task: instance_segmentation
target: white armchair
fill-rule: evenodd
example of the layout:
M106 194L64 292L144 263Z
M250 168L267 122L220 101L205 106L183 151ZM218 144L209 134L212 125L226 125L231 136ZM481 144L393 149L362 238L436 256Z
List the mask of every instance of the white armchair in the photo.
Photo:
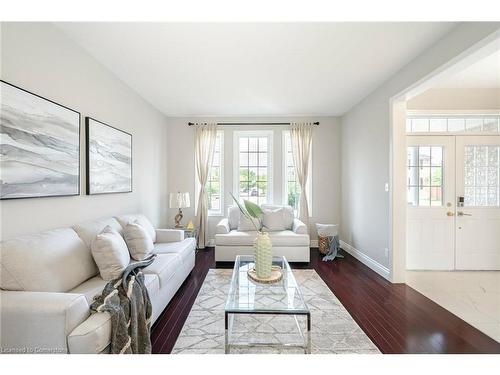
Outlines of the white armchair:
M262 207L265 215L269 214L269 210L273 211L276 215L276 210L282 213L282 226L277 230L269 230L269 236L273 245L273 255L278 256L285 256L289 262L309 262L310 258L310 239L307 226L298 219L294 217L292 208L287 206L263 205ZM248 231L238 230L239 220L239 211L238 207L229 207L228 213L228 217L221 220L216 227L215 244L215 261L234 261L237 255L249 255L253 254L253 242L257 234L255 231Z

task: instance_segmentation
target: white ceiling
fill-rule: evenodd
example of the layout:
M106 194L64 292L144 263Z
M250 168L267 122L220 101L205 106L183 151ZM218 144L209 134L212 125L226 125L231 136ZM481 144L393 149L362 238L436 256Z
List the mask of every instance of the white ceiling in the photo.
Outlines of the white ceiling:
M436 87L445 88L500 88L500 51L492 54L485 58L475 63L458 73L448 78L438 85Z
M117 76L167 116L218 116L341 115L410 61L449 31L455 24L449 23L186 23L55 23L59 27Z

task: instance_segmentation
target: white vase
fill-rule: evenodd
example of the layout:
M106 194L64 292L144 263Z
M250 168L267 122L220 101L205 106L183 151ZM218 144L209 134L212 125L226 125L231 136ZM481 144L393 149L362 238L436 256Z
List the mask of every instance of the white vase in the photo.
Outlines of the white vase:
M268 233L264 232L258 232L256 239L254 241L253 245L255 260L255 270L258 278L268 278L271 276L272 262L272 244L270 239Z

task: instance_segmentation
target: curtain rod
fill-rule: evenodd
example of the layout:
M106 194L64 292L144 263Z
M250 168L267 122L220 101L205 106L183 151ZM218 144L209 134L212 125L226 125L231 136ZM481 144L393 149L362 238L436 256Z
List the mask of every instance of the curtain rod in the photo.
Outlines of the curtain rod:
M229 122L225 123L217 123L217 125L226 126L232 126L237 125L235 126L244 125L289 125L292 123L286 122L251 122L247 123L233 122ZM188 122L188 126L192 126L196 124L192 122ZM314 125L318 125L321 123L319 122L313 122ZM206 124L208 123L204 123L202 124Z

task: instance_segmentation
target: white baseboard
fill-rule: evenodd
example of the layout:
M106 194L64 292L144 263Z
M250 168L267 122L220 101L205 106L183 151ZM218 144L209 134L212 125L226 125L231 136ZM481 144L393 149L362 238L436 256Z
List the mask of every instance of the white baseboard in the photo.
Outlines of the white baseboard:
M348 244L343 241L340 241L340 247L361 262L377 273L381 276L390 281L390 272L388 268L382 265L363 253L359 250Z

